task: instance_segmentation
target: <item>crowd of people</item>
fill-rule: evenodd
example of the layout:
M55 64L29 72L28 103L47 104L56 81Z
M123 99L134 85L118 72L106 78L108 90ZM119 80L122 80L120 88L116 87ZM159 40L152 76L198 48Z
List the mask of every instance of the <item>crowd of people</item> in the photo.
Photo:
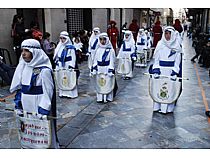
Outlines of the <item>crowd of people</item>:
M56 79L58 83L59 97L76 98L79 96L78 89L78 81L80 73L78 64L87 59L90 76L96 76L96 87L96 100L99 104L113 101L117 90L117 82L115 77L116 69L116 59L118 59L120 68L118 72L122 75L123 79L130 80L133 76L134 63L137 61L137 56L136 51L141 51L155 48L154 55L154 63L150 68L150 73L156 80L162 75L171 76L171 81L176 81L177 77L181 77L180 73L181 69L182 39L182 34L183 30L178 18L174 25L162 28L158 20L152 28L142 28L138 26L136 18L134 19L127 30L127 23L123 26L122 39L119 39L121 33L119 31L114 20L110 21L107 32L101 32L100 27L94 27L90 35L85 31L76 32L72 39L67 31L60 32L58 43L50 42L50 35L47 31L43 35L39 28L38 23L32 22L30 30L24 30L23 19L21 16L15 16L12 26L14 30L12 37L14 38L14 47L17 55L18 63L16 70L12 73L5 68L6 74L11 79L6 79L11 86L10 89L11 93L16 91L15 102L15 107L17 115L23 115L23 111L38 113L36 118L41 119L46 115L56 116L55 85L53 77L53 68L57 73ZM208 38L208 43L196 44L196 52L198 55L191 60L193 61L201 54L202 61L204 66L208 67L210 66L208 57L210 48L210 38ZM154 101L153 110L164 114L174 112L175 103L167 104L162 104ZM52 148L59 148L56 133L56 126L55 121L52 121ZM0 66L5 67L5 66L0 57ZM75 82L71 85L69 81ZM119 46L119 52L116 50ZM120 45L117 41L121 41ZM203 47L202 52L200 47Z

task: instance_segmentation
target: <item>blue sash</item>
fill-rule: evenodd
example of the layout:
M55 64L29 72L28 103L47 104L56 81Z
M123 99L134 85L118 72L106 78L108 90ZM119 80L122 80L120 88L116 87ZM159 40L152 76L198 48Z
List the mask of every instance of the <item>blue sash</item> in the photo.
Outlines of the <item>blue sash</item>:
M97 38L94 42L93 47L92 45L91 49L95 50L96 46L98 42L98 40Z
M123 51L131 51L131 48L126 48L126 45L124 40L123 43Z
M31 85L22 85L21 91L22 93L27 94L34 95L43 94L43 91L42 86L35 86L36 82L36 80L38 76L42 70L42 69L47 68L49 67L44 66L42 67L34 68L31 79L30 84Z

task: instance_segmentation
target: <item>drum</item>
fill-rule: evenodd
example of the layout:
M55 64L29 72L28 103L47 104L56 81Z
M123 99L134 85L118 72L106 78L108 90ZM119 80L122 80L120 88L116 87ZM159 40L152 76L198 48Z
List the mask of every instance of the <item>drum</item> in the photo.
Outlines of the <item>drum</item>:
M96 76L96 89L97 93L104 94L109 94L114 88L115 82L115 78L114 74L113 76L108 76L106 73L106 75L102 73L98 74Z
M55 80L59 89L62 90L71 90L75 88L77 80L76 76L76 72L72 69L61 69L59 70L55 70L54 75L55 73Z
M172 81L169 77L165 77L161 76L157 79L153 79L155 78L150 77L149 82L149 93L152 99L156 102L166 104L174 103L178 98L181 92L181 82L177 79L176 81Z
M135 62L135 66L140 67L146 67L147 65L147 50L139 51L137 49L136 55L137 53L137 61Z
M132 72L132 61L128 58L120 58L119 61L117 69L117 73L124 75L126 75L130 73L131 70Z

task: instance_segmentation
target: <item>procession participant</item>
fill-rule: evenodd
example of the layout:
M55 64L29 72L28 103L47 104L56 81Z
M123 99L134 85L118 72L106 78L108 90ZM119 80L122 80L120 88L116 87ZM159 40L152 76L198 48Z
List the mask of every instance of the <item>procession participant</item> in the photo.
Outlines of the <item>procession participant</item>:
M56 65L56 71L61 70L67 70L76 71L77 77L78 78L79 76L79 72L78 67L76 63L76 52L75 48L72 43L69 37L69 36L68 32L64 31L63 30L60 34L60 41L57 46L55 50L54 56L54 60ZM59 97L63 97L74 98L78 97L78 94L77 85L71 90L67 90L59 89Z
M153 45L152 41L152 37L149 31L147 30L145 30L145 33L147 37L147 61L150 61L153 55L153 51L152 47Z
M119 33L118 28L116 26L116 22L113 20L112 20L109 22L110 26L107 30L107 33L113 47L115 52L116 52L117 44L118 37Z
M35 113L38 114L34 116L26 115L23 117L34 117L38 119L44 119L48 115L56 117L56 113L55 86L52 74L52 67L49 59L45 53L41 48L40 44L37 40L33 39L27 39L22 42L21 46L22 52L19 63L14 74L11 85L10 90L11 93L15 91L17 92L15 98L15 106L16 112L19 116L24 113L22 112ZM51 122L52 142L50 148L59 148L56 132L56 124L55 120Z
M94 28L93 29L93 30L89 40L88 52L87 55L89 55L88 62L88 66L90 70L91 73L91 70L95 54L95 51L97 47L99 42L98 39L100 32L100 28L96 27Z
M99 46L96 51L96 52L92 69L92 75L96 75L103 74L107 77L114 77L115 71L114 63L115 61L115 52L112 46L108 36L107 33L101 33L99 36ZM102 94L97 92L97 102L101 103L109 101L113 101L113 97L114 97L116 93L116 88L109 93L107 94ZM116 81L114 82L116 83ZM116 84L114 85L116 86Z
M150 34L150 31L149 33L146 29L145 32L145 34L147 38L147 49L150 49L152 46L152 38Z
M73 43L75 47L76 51L76 63L81 64L82 60L82 50L83 44L80 39L80 37L74 37L73 39Z
M137 62L136 61L135 66L140 67L146 67L147 65L147 37L144 31L144 29L139 29L137 37L136 46Z
M144 29L139 29L138 35L137 36L136 47L138 51L143 51L141 50L147 49L147 37L144 31Z
M121 60L121 62L119 62L119 66L117 67L121 68L123 63L125 67L126 66L130 68L126 68L124 69L129 69L130 72L127 74L122 74L124 79L125 80L129 80L132 76L133 78L133 71L132 73L134 66L134 61L136 61L137 57L136 58L135 47L135 43L132 32L128 30L127 29L124 33L124 37L123 42L119 51L119 53L117 57L117 59ZM128 61L128 65L126 64L127 59ZM125 60L126 60L126 61L122 61Z
M172 80L176 80L177 76L178 74L179 76L180 68L181 56L182 50L180 46L180 44L176 37L175 29L173 27L169 26L167 26L164 30L164 32L162 36L162 39L159 41L154 53L154 60L155 58L154 64L152 68L152 74L153 72L155 78L158 78L159 75L162 75L171 76ZM173 112L175 105L175 103L167 104L163 104L155 102L154 102L153 106L153 110L162 113L166 113Z

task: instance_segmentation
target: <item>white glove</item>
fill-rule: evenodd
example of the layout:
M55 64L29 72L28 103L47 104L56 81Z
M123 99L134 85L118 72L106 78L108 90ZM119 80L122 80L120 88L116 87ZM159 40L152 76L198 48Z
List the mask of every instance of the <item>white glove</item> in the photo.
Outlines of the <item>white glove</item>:
M137 59L136 57L132 57L132 58L135 62Z
M23 115L23 110L19 109L15 109L15 111L16 115L20 115L19 116Z
M93 77L93 75L90 71L89 76L89 77Z
M94 70L90 73L92 73L92 75L96 75L96 70Z
M47 115L39 114L37 114L37 117L40 119L46 119L47 117Z
M156 73L152 76L154 76L154 79L158 79L159 77L160 76Z
M87 54L86 52L86 56L90 56L90 55L89 51Z
M171 80L176 81L177 77L177 75L173 75L172 77L171 75Z
M108 76L112 77L114 75L111 71L110 73L109 71Z

